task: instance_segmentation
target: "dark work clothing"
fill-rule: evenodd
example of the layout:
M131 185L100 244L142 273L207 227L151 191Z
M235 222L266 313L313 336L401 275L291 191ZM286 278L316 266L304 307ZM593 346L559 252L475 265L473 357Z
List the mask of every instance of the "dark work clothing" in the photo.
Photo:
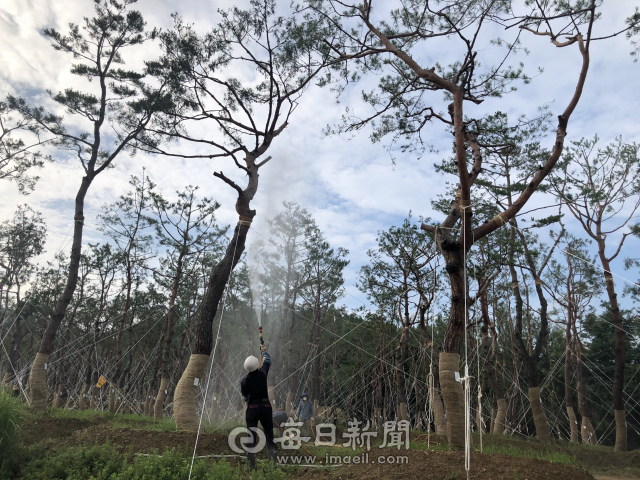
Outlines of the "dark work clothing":
M282 436L282 432L284 429L283 424L287 423L288 417L286 412L282 410L274 411L272 416L273 422L273 427L274 435L279 437Z
M286 412L282 410L278 410L280 411L273 412L273 420L279 425L281 425L287 422L288 418L288 416Z
M271 362L269 354L265 351L263 354L262 366L253 372L250 372L241 379L241 393L248 405L249 404L258 403L262 404L264 402L269 403L268 394L267 378Z
M256 428L259 422L262 426L267 440L267 445L274 446L273 435L272 407L268 395L267 377L271 363L270 355L266 351L262 353L262 364L260 368L244 376L241 381L241 393L247 403L246 415L247 429ZM257 438L254 433L252 442L248 444L249 448L255 446L257 442Z
M247 428L253 433L253 441L248 444L249 448L255 446L257 442L257 437L252 428L256 428L259 422L261 424L265 434L268 446L271 445L275 445L274 441L272 412L272 408L267 399L267 402L257 403L253 403L247 406L246 416Z

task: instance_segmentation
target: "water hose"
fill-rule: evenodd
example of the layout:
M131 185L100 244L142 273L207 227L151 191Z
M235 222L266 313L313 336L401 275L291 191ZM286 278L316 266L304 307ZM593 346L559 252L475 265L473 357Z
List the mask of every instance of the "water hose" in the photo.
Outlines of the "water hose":
M260 344L263 345L264 345L263 335L262 331L262 327L260 324L259 329L259 334ZM259 368L262 366L263 358L263 353L261 349L261 355L258 369Z

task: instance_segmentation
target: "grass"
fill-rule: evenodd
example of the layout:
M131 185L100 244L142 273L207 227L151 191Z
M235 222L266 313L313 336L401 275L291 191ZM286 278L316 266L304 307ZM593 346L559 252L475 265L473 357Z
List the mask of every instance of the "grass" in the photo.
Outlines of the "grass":
M64 409L57 409L49 408L49 416L57 418L70 418L84 420L94 419L97 417L106 419L115 426L136 430L171 432L176 431L175 421L171 418L167 416L160 421L153 420L153 417L134 414L113 414L107 411L99 411L88 409L84 411ZM215 432L221 434L227 434L234 428L243 424L233 421L228 421L222 424L214 425L206 425L204 420L200 431L203 433L210 433Z
M495 453L507 455L515 457L529 458L533 458L569 465L576 465L578 464L575 457L563 452L543 452L531 450L523 450L513 445L505 444L490 444L483 447L483 453L488 454L495 454Z
M53 454L40 445L42 451L38 453L37 447L21 450L25 457L20 460L20 473L7 478L96 478L102 478L94 467L99 464L103 470L109 472L112 467L116 469L109 478L115 480L122 478L183 478L183 463L190 463L190 457L185 460L182 453L170 452L162 457L135 457L126 453L106 454L97 447L62 450ZM514 457L531 458L586 468L577 449L586 448L591 451L612 450L608 447L557 443L542 443L534 441L516 441L507 437L483 436L484 453L508 455ZM92 410L81 412L77 410L53 409L48 412L51 417L86 420L90 423L108 422L111 427L162 432L175 432L175 422L168 417L156 423L151 417L132 414L114 414ZM194 471L207 470L201 476L191 478L216 478L233 480L246 477L243 469L210 459L197 460ZM341 447L342 439L338 431L337 445L333 447L322 446L317 447L312 443L304 444L305 448L322 462L326 455L343 457L359 455L364 450ZM443 435L433 435L429 447L424 436L416 440L416 436L425 432L413 432L410 448L414 450L450 451ZM213 432L223 435L229 432L237 423L230 423L202 426L202 433ZM252 479L278 479L286 477L287 468L283 468L278 475L262 469ZM69 470L69 464L83 465L83 471ZM381 440L380 436L372 441L372 448L376 449ZM524 478L521 473L514 470L514 479ZM479 439L474 435L475 448L479 450ZM37 476L40 468L49 475ZM451 478L457 478L460 472L454 471ZM309 455L306 451L300 450L296 454ZM214 476L209 475L209 470L216 472ZM115 447L109 447L111 453ZM18 403L23 413L24 408Z
M50 408L48 411L49 416L56 418L61 418L86 419L94 419L97 417L108 419L112 418L114 416L110 412L106 412L98 411L92 409L88 409L81 411L76 409L72 410L63 408Z
M312 444L303 444L304 448L317 457L322 462L328 454L329 457L334 456L346 457L347 456L353 457L361 454L367 450L364 448L358 448L354 451L351 447L343 447L340 443L336 443L336 446L319 446L317 447ZM295 451L295 454L308 455L304 450L300 449L301 450ZM279 449L279 454L286 453Z
M152 418L133 415L126 415L129 417L138 417L136 418L125 418L125 415L122 416L118 415L112 421L113 425L116 426L127 428L134 430L159 431L164 432L175 432L176 428L175 421L170 418L164 418L163 420L155 422Z
M0 458L2 461L0 464L0 474L5 466L5 460L10 457L10 453L15 449L15 440L20 430L21 425L26 417L26 409L19 399L15 397L7 389L0 389Z
M425 450L434 451L449 451L450 449L449 445L445 443L438 442L433 439L428 443L426 439L421 439L417 441L414 440L410 442L410 448L413 450L427 451Z
M187 480L191 469L191 455L172 450L166 450L159 456L151 455L147 457L135 456L131 451L124 453L118 451L112 444L106 444L88 447L77 447L60 450L47 450L41 444L22 451L19 466L3 478L38 480L72 479L77 480L149 480ZM257 469L250 476L243 465L233 466L227 461L216 461L209 459L195 459L190 479L197 480L237 480L248 478L255 480L283 480L289 475L281 469L276 469L267 464L259 464Z

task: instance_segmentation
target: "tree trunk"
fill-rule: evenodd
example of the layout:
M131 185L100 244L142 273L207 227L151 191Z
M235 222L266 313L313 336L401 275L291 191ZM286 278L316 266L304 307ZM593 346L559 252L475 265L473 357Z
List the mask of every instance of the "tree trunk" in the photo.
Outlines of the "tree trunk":
M570 443L578 443L579 439L578 424L573 407L567 404L566 409L569 420L570 428Z
M31 400L30 407L35 410L45 410L47 406L47 399L46 378L45 376L49 354L45 354L38 352L35 359L29 376L30 392L30 398Z
M109 383L107 388L109 389L108 400L108 411L115 414L116 410L116 396L117 398L116 386L113 384Z
M409 327L404 327L403 330L400 341L396 349L395 356L395 373L396 401L397 410L398 409L396 413L398 420L404 420L408 421L409 417L405 392L405 383L404 368L407 358L407 346L409 331Z
M447 437L449 446L454 449L464 449L465 443L464 408L464 395L462 383L456 380L455 373L459 373L459 368L460 356L456 353L449 353L441 352L439 356L439 375L441 388L447 417Z
M494 435L495 431L495 425L497 410L497 403L493 401L490 416L490 428L489 433Z
M96 410L99 408L100 404L99 400L100 390L97 386L98 381L99 377L97 370L93 374L91 391L90 406L91 409Z
M83 388L79 401L79 410L84 412L87 408L87 401L88 393L90 385L86 382L83 386Z
M221 418L220 411L220 407L219 394L214 390L211 401L208 416L209 425L211 426L215 425Z
M14 331L9 349L8 362L8 370L5 376L8 376L7 380L7 384L13 379L15 378L15 372L20 371L18 363L20 358L20 345L24 337L24 330L22 327L21 316L19 313L14 324Z
M605 256L604 247L604 240L599 240L599 255L603 269L605 270L605 282L610 305L613 322L615 329L615 368L612 387L613 391L613 403L615 412L616 430L616 438L614 451L621 452L627 450L627 429L626 425L623 393L624 381L625 357L626 342L625 333L623 329L623 319L619 307L612 274L609 261Z
M593 445L597 445L597 437L594 429L590 421L588 401L586 394L586 390L583 375L583 369L582 352L583 350L582 343L579 337L575 333L576 357L576 377L578 397L578 409L581 416L581 426L580 430L583 443L588 443Z
M169 303L169 309L167 314L166 331L164 344L161 359L161 382L155 402L154 417L156 421L161 420L163 416L163 403L166 399L167 391L169 383L169 374L168 369L169 359L174 332L175 303L178 293L178 289L181 281L183 260L186 250L186 245L187 237L185 236L176 264L176 271L172 282Z
M244 251L246 238L251 218L256 214L253 210L250 217L241 217L240 221L234 230L234 234L227 248L224 258L215 266L210 277L196 320L195 351L190 358L189 363L177 385L174 397L174 416L177 428L182 429L191 429L197 426L195 398L196 389L193 383L195 378L201 379L209 359L213 345L213 321L230 275Z
M543 406L540 394L540 387L533 387L528 389L530 402L533 415L537 438L543 441L549 441L552 439L549 425L543 409Z
M464 266L461 247L457 245L449 251L445 251L446 269L449 275L451 290L451 306L449 320L442 346L442 351L439 356L439 377L444 407L446 411L447 431L447 436L450 447L454 449L463 449L465 444L464 413L464 396L462 383L456 381L454 376L455 372L459 372L459 355L460 347L465 330L466 321L465 298L467 293L463 275Z
M509 255L509 268L512 280L512 285L516 302L516 325L514 329L515 346L523 362L527 376L529 387L529 398L534 418L534 422L536 429L536 435L540 440L547 441L551 440L551 431L542 405L537 368L537 364L548 335L547 301L542 290L542 283L539 278L541 272L537 271L536 266L523 233L518 229L516 219L511 219L511 225ZM515 233L517 229L524 251L524 256L535 282L535 287L540 304L540 330L532 356L530 355L522 336L523 303L516 271L514 265Z
M434 421L435 425L436 433L445 435L447 432L447 422L444 411L443 403L438 392L437 388L434 387L431 392L430 396L430 400L432 407L434 415Z
M499 384L495 366L497 359L497 331L495 325L495 317L493 324L489 316L488 297L486 288L480 296L481 317L483 324L481 328L482 345L485 358L483 366L483 385L485 385L490 382L492 387L494 402L498 407L496 411L492 408L491 416L490 433L498 435L502 435L505 429L506 413L507 409L503 391ZM492 331L492 338L489 337L489 331ZM487 280L483 277L482 282ZM483 396L485 389L483 386Z
M174 396L174 418L176 423L176 427L181 430L195 430L198 425L196 398L197 387L202 380L209 360L209 355L199 354L192 354L189 360L188 364L177 385Z
M570 443L579 443L578 425L572 403L571 386L571 352L570 348L571 342L571 331L573 322L572 315L572 306L569 304L566 332L565 336L566 338L565 360L564 373L565 399L565 404L570 426Z
M153 391L153 386L149 386L146 392L144 405L143 410L143 415L146 416L150 416L151 414L151 403L152 397L151 395Z
M499 398L497 401L497 408L493 425L492 433L495 435L501 435L505 433L507 406L505 398Z
M168 394L168 390L169 379L163 377L161 380L160 385L157 396L155 400L154 411L154 421L161 421L164 417L164 404Z
M54 408L60 408L62 405L61 393L62 391L62 384L58 383L55 391L54 398L52 406Z
M83 209L85 196L94 177L88 175L82 178L81 186L77 194L75 202L74 229L67 281L62 295L59 299L51 315L34 362L30 376L30 386L31 408L43 411L46 407L46 397L47 399L45 372L41 367L48 361L49 355L54 351L54 343L57 332L64 317L68 306L72 299L77 284L81 255L81 250L84 221Z

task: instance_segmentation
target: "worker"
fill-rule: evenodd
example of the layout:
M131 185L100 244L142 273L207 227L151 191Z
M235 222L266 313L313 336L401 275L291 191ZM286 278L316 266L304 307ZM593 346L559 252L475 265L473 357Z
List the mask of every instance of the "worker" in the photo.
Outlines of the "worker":
M257 437L253 430L257 428L259 422L262 426L266 437L269 460L276 462L276 447L273 432L272 409L268 394L267 379L271 361L270 356L264 344L260 346L262 353L262 366L256 357L248 356L244 363L244 368L248 373L241 379L241 393L247 404L246 415L246 424L253 438L246 446L254 447L257 441ZM255 469L255 453L247 452L247 457L249 469Z
M287 423L288 417L286 413L282 408L278 408L273 413L272 417L274 424L274 434L280 438L283 428L284 429L283 425Z
M303 427L301 433L303 437L311 437L311 420L313 417L313 405L309 398L308 393L303 393L302 398L297 410L297 420L303 422Z

